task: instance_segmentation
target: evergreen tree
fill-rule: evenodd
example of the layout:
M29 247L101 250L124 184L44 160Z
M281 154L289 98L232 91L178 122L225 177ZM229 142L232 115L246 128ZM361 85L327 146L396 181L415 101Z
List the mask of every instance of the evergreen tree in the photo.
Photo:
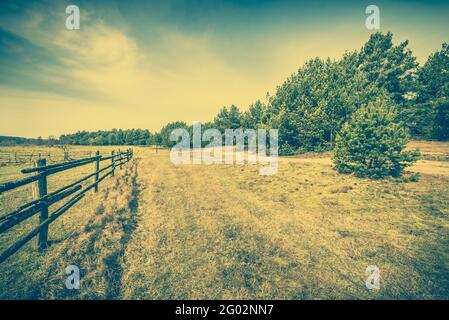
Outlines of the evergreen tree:
M408 39L395 46L392 40L393 36L391 32L385 34L378 32L371 35L368 41L363 47L359 55L357 66L360 70L364 71L368 80L379 88L383 88L387 90L396 104L401 105L407 101L407 96L414 93L415 83L418 64L410 49L407 48L408 44Z
M356 68L356 54L348 54L340 61L334 62L329 59L324 61L319 59L310 60L284 83L270 100L270 104L267 110L269 117L269 126L279 130L280 155L284 154L282 150L309 151L318 151L331 148L334 142L337 133L353 111L377 96L379 90L375 85L370 84L364 73Z
M388 176L392 176L397 177L401 175L405 167L417 160L419 155L417 151L403 151L410 138L407 130L401 123L397 122L397 116L394 104L386 97L378 97L376 100L354 112L349 122L344 125L337 138L333 159L336 169L342 173L353 173L357 176L361 177L382 178Z
M255 130L260 127L261 127L264 122L266 107L260 100L258 100L248 108L248 110L241 115L241 123L242 127L249 129L255 129Z
M229 112L229 129L237 129L241 127L241 115L239 110L235 105L231 105Z
M444 43L441 50L431 55L425 64L420 70L418 80L419 80L418 95L414 104L404 112L404 117L413 134L419 137L431 139L445 140L449 140L449 48L448 44Z
M162 145L169 148L173 147L177 143L170 140L170 135L172 131L178 128L182 128L188 130L189 130L189 128L185 122L180 121L176 121L168 124L163 127L160 132L160 136L161 144Z
M435 100L449 97L449 45L443 42L441 51L437 51L430 56L419 73L419 77L418 77L420 84L418 96L418 102L426 102L430 100Z
M232 105L228 110L226 106L223 107L214 119L214 127L219 130L220 130L223 134L226 129L236 129L241 127L241 115L239 109L234 105Z

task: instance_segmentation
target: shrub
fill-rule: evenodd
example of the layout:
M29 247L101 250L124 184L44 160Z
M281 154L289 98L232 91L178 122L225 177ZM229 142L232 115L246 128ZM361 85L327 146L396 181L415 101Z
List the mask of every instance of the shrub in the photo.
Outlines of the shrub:
M287 141L285 144L281 145L281 147L279 149L279 155L284 156L289 156L294 154L295 152L294 148L289 145Z
M398 122L395 107L391 101L385 97L379 97L373 102L371 102L354 112L349 122L345 123L337 138L333 159L336 169L341 173L353 173L359 177L382 178L388 176L397 177L401 175L405 167L410 165L419 158L419 151L403 151L410 138L408 131L402 124Z

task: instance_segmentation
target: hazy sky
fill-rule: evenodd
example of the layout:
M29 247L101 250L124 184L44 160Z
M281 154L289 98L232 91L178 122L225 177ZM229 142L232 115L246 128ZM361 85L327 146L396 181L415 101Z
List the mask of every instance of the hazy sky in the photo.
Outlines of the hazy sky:
M169 121L182 120L187 122L211 120L222 106L235 104L243 111L256 99L265 99L266 93L271 92L307 60L316 56L338 58L346 51L359 49L372 33L365 26L365 8L371 3L380 7L381 31L392 31L396 42L410 39L410 47L421 63L433 52L440 49L442 42L449 42L449 1L315 1L311 3L296 1L160 1L0 1L0 134L30 137L56 135L83 130L146 128L152 131L158 130ZM81 12L81 30L66 30L66 5L77 4Z

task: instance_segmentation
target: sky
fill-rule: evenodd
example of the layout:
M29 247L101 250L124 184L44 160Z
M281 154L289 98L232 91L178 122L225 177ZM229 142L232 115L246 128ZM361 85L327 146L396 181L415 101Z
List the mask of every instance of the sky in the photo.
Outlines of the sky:
M99 130L142 128L157 131L168 122L180 120L190 124L194 121L211 121L221 107L236 104L242 111L258 99L264 100L268 91L271 94L306 61L315 57L338 59L344 52L360 49L373 31L365 27L366 7L372 3L380 8L380 31L393 33L395 42L410 40L409 46L420 63L424 63L430 54L440 49L443 42L449 42L449 1L280 1L254 0L240 1L188 0L146 1L0 1L0 135L31 137L56 135L84 130L92 131ZM65 23L68 16L64 10L71 4L79 6L81 26L80 30L66 30Z

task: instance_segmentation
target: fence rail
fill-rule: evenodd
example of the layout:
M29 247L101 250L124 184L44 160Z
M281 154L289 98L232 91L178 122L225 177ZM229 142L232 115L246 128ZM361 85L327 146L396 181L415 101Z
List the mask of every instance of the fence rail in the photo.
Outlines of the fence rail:
M129 149L123 152L118 149L118 152L112 151L110 156L101 156L98 150L93 157L47 165L46 159L40 159L35 162L34 167L21 170L22 174L34 174L18 180L0 184L0 194L32 183L34 200L24 204L17 208L13 211L0 216L0 234L4 233L15 226L39 213L39 225L17 241L0 254L0 264L16 252L33 238L37 236L37 240L36 244L39 249L43 249L47 247L48 241L48 229L49 225L84 197L86 193L92 189L97 193L99 183L109 176L114 176L117 166L121 169L124 164L131 160L133 156L133 150ZM78 180L48 194L47 177L54 174L74 168L86 165L94 163L94 171ZM51 214L49 216L49 206L69 197L72 196L69 200ZM93 177L93 183L83 187L81 183L89 179ZM100 163L104 161L111 161L111 163L105 167L100 169Z
M56 149L56 148L36 150L31 151L21 150L17 151L9 150L5 149L0 149L0 166L13 165L29 164L33 164L37 160L45 158L48 163L57 163L65 161L70 161L94 156L95 152L91 151L77 150L72 150L60 148Z

